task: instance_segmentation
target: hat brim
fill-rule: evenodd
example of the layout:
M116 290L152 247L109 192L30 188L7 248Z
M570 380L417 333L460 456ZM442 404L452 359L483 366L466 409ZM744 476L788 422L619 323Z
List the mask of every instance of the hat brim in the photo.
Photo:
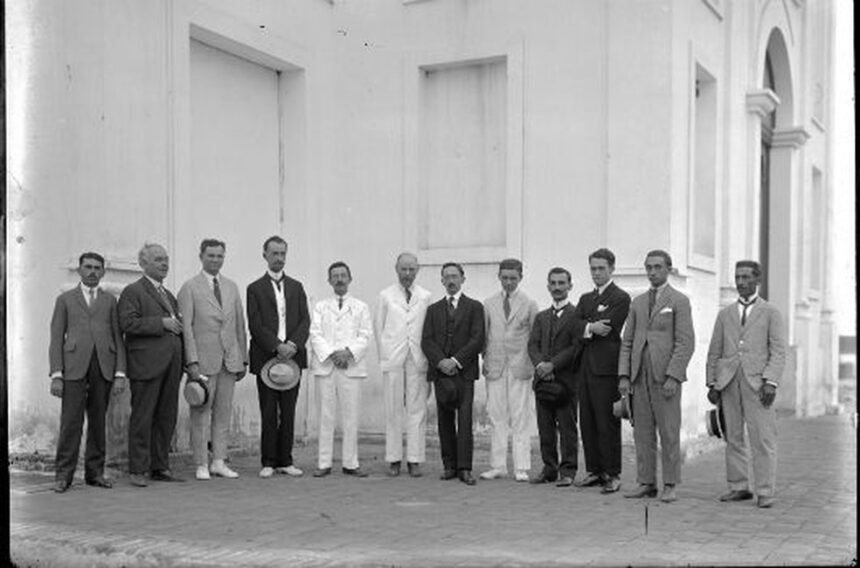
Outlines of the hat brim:
M453 379L446 377L439 377L434 384L434 389L438 406L439 405L448 409L456 409L458 405L458 394L456 385Z
M272 358L265 363L260 372L259 377L265 385L272 389L282 391L291 389L299 384L301 376L301 370L296 362L291 359L287 361L281 361L276 358ZM289 365L293 370L292 376L290 380L283 382L279 382L273 381L270 375L271 369L274 365L279 363Z
M725 440L725 421L721 406L720 407L706 411L706 424L709 436Z
M192 379L188 376L183 391L183 396L190 407L198 407L206 405L209 399L209 391L208 386L204 381ZM198 393L202 391L202 397Z

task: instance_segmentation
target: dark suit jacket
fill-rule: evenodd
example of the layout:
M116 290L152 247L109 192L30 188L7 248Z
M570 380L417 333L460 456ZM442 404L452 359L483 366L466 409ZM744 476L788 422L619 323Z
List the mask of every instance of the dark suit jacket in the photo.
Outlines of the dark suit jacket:
M125 333L128 373L130 379L147 380L159 376L167 370L177 346L182 357L182 338L164 330L162 319L171 315L170 309L151 282L145 276L125 287L121 294L118 305L120 329ZM167 295L174 314L180 314L176 299L168 290Z
M454 328L450 344L450 349L446 350L447 328L447 297L432 304L428 307L423 327L421 347L428 360L428 381L434 381L443 374L437 369L438 363L445 358L454 357L460 364L462 368L457 376L465 380L473 381L479 378L478 354L484 349L485 336L483 307L481 303L462 294L454 314Z
M49 351L50 373L61 372L65 380L80 380L86 375L94 348L97 355L103 377L108 381L112 381L116 372L126 372L126 356L118 321L116 300L111 294L100 290L93 305L88 307L80 286L62 294L57 298L51 322L51 334Z
M532 328L528 345L529 355L535 367L538 363L549 361L553 363L555 380L559 380L568 390L573 395L576 391L576 375L574 363L581 348L581 337L584 330L584 322L576 316L574 306L568 304L556 323L555 333L551 334L552 319L554 316L551 308L539 312Z
M593 335L589 338L582 338L583 353L588 352L587 364L592 375L617 375L619 354L621 343L621 332L629 311L631 300L629 294L611 282L600 296L596 290L583 294L580 298L575 311L576 316L583 321L583 325L605 319L610 319L609 324L612 328L609 334L605 336Z
M277 347L281 342L278 338L278 319L277 304L274 287L267 273L262 277L248 285L246 302L250 335L250 372L257 375L268 360L275 356ZM309 336L310 318L306 295L301 283L285 275L283 285L283 290L286 306L286 341L291 341L297 346L297 352L293 358L301 369L307 368L306 344Z

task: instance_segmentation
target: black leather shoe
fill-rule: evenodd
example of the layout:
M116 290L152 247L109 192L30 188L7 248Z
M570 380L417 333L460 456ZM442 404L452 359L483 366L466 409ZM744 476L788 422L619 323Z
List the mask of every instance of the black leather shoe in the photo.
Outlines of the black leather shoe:
M359 467L355 468L346 468L342 468L342 473L346 475L355 476L353 477L363 478L368 477L368 473L364 471Z
M71 485L71 482L64 480L56 480L56 481L53 487L53 491L57 493L63 493L67 491Z
M401 464L400 460L395 462L390 462L389 467L387 473L388 476L393 477L399 476L401 471Z
M186 480L176 476L169 470L157 470L150 473L150 479L155 481L172 482L183 482Z
M109 489L113 487L112 482L106 479L102 476L101 476L85 480L86 484L91 486Z
M732 490L724 494L719 497L719 501L724 502L734 502L739 501L750 500L753 498L753 494L748 490Z
M441 480L449 480L453 479L457 477L457 473L455 470L451 469L445 469L441 476L440 477Z
M131 473L129 477L130 482L133 486L140 487L147 487L148 483L145 475L140 473Z
M603 479L600 475L592 473L588 473L585 477L575 482L574 485L577 487L590 487L600 485L603 483Z
M558 479L556 483L556 487L568 487L573 485L573 477L565 475L561 475Z
M657 489L655 485L645 484L640 484L637 488L630 492L625 494L625 498L632 498L655 497L657 496Z
M557 478L557 474L550 474L546 472L541 472L537 477L530 479L529 483L534 484L539 484L550 483L555 482Z
M331 466L326 468L320 468L316 469L313 473L313 477L318 478L324 477L329 475L332 470Z
M601 494L607 494L614 493L620 490L621 486L620 478L613 476L607 478L601 490Z
M459 472L459 479L468 486L472 486L476 485L476 481L472 475L471 471L467 470L463 470Z
M419 463L409 462L407 464L408 472L410 476L415 478L422 477L423 473L421 471Z

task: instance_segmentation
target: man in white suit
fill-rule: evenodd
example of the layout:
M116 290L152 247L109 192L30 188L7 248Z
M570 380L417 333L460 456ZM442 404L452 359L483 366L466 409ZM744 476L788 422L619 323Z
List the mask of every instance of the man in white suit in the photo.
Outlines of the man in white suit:
M235 383L246 375L247 368L247 340L244 313L238 287L233 281L219 273L224 262L226 246L224 242L214 239L206 239L201 242L199 256L202 266L201 272L183 284L177 298L183 318L183 332L188 374L190 378L205 380L209 393L208 401L203 405L190 408L191 430L191 442L198 480L209 480L210 474L227 478L235 478L239 475L225 464L227 453L227 440L232 412L232 403ZM210 466L208 462L207 427L211 433L213 459Z
M531 467L529 427L532 423L534 401L531 390L531 381L534 369L528 353L528 342L532 325L539 310L536 302L518 289L523 273L523 263L516 259L505 259L500 262L498 276L502 290L484 301L486 343L483 355L483 374L487 380L487 408L492 428L490 459L492 468L480 474L481 479L496 479L507 475L507 442L510 433L512 440L512 455L516 481L528 482Z
M706 383L709 389L708 398L714 404L721 405L724 414L726 433L726 466L729 491L720 497L720 501L729 502L748 500L754 497L749 490L747 450L743 426L747 425L752 453L755 491L760 509L773 506L777 447L776 415L773 406L777 387L785 366L785 342L782 316L774 306L757 295L762 270L756 261L743 260L736 263L735 282L739 297L738 301L722 309L717 317L707 356Z
M349 295L348 290L351 279L351 271L345 263L337 261L328 268L329 281L335 296L317 302L313 310L310 331L310 341L313 353L310 365L319 386L320 404L318 466L313 477L323 477L331 474L332 466L336 406L340 407L343 440L342 445L342 473L358 477L367 477L366 473L360 469L357 444L361 382L367 375L365 355L372 331L370 313L367 304Z
M426 377L427 371L427 360L421 348L422 330L431 293L414 282L419 270L418 259L413 253L404 252L398 256L395 267L399 282L383 290L379 295L374 315L374 329L381 368L383 372L383 388L386 429L386 453L385 458L389 465L388 476L400 475L403 450L404 414L406 435L406 455L409 474L414 477L421 477L420 464L425 461L426 412L429 387Z

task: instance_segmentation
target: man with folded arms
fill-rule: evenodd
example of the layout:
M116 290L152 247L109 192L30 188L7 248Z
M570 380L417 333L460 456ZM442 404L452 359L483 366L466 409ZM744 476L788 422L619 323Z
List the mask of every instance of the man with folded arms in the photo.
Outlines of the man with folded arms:
M429 386L427 379L427 360L421 348L421 334L431 293L414 282L420 268L417 257L413 253L403 252L398 257L394 266L399 281L381 291L374 312L374 329L380 365L382 371L386 440L385 459L388 464L388 476L395 477L400 474L403 454L403 433L406 432L406 456L408 472L413 478L422 476L420 466L425 460L426 415Z
M112 295L100 289L99 284L104 275L105 259L95 252L85 252L80 256L77 270L81 283L57 298L51 322L49 355L50 361L51 394L62 399L59 435L57 445L54 491L61 493L70 488L78 460L85 412L87 417L87 437L85 455L85 482L89 485L104 488L112 488L112 482L104 477L104 466L106 450L105 416L107 411L112 385L117 393L124 390L126 361L124 347L118 321L116 301Z
M487 337L483 360L483 373L487 380L487 409L492 427L491 448L491 469L480 474L481 479L493 479L507 476L507 446L510 431L515 480L522 482L528 481L528 472L531 467L530 429L532 425L533 403L531 384L534 368L528 354L528 341L531 328L538 311L537 303L517 288L523 277L523 263L516 259L505 259L500 262L498 276L502 290L484 301L485 327Z
M576 308L576 315L586 322L582 340L579 385L579 414L587 473L585 477L574 484L581 487L602 485L601 493L614 493L620 489L621 457L621 419L612 413L613 402L618 399L618 358L621 341L621 330L629 312L630 296L613 282L611 277L615 266L615 256L609 249L601 248L589 255L589 266L595 289L581 296Z
M129 468L131 484L140 487L148 486L147 473L150 480L168 482L185 481L172 473L169 467L169 452L177 418L179 389L183 372L183 354L182 321L177 300L163 284L169 270L169 256L163 246L156 244L145 244L139 253L139 263L144 272L144 276L126 287L121 293L118 305L120 328L125 334L127 364L131 390L131 414L129 422Z
M429 362L428 380L435 383L439 437L444 471L441 477L444 481L458 477L465 485L473 486L476 482L472 475L473 439L472 413L474 394L474 383L479 377L478 357L484 345L484 322L483 307L481 303L466 296L461 290L466 277L463 268L460 264L449 262L442 265L441 280L447 295L429 307L425 319L422 338L422 348ZM447 385L440 391L440 381L448 383L453 396L453 407L446 399Z
M785 366L785 340L782 316L776 308L758 295L758 288L761 277L761 267L756 261L740 260L735 266L735 282L739 297L737 302L723 308L717 316L707 355L706 382L709 390L708 399L714 404L721 405L725 421L727 479L730 490L719 498L723 503L753 499L749 488L747 447L744 434L745 423L748 431L752 453L754 480L758 508L770 508L774 502L777 439L776 418L773 406L777 387Z
M309 336L310 318L305 291L301 283L285 274L284 269L288 245L280 236L272 236L263 243L263 255L268 268L265 274L247 287L247 309L250 334L250 371L257 376L258 395L261 415L261 457L262 467L258 475L263 478L269 478L276 472L295 477L303 475L303 471L294 465L292 453L294 434L295 410L300 383L289 389L277 390L267 385L260 377L260 373L267 361L275 357L280 361L293 360L301 370L307 367L306 344Z
M358 430L361 385L367 374L365 356L372 330L370 314L367 304L349 295L348 290L351 280L351 271L344 262L335 262L328 269L328 279L335 296L317 302L313 310L310 337L312 352L311 367L319 386L320 400L318 466L313 477L324 477L330 474L332 469L335 408L339 406L340 410L343 439L342 444L342 473L358 477L367 477L366 473L360 469L358 457Z
M555 483L559 487L570 487L576 475L578 460L578 437L576 411L577 391L575 364L581 345L584 323L575 314L575 307L571 305L568 298L572 285L572 277L568 270L555 266L547 275L547 288L553 300L551 307L538 313L531 331L528 346L529 355L535 367L533 387L535 391L537 420L543 466L541 473L529 481L534 484ZM552 400L545 400L539 391L550 386L555 387L556 394Z
M663 491L660 498L667 503L677 500L676 486L681 480L680 428L682 383L686 380L686 370L694 350L695 342L690 303L686 296L669 285L668 276L672 267L672 259L666 251L654 250L647 253L645 263L650 289L633 300L625 325L618 365L620 395L626 396L632 387L632 405L637 466L637 488L624 496L630 498L655 497L657 493L656 479L657 435L659 431L662 460Z
M219 273L224 261L226 244L213 238L201 241L199 256L203 270L184 284L177 295L183 319L183 328L188 375L193 380L205 380L210 394L205 405L190 407L192 449L197 468L195 477L199 480L209 480L211 474L227 478L235 478L239 475L226 465L228 432L232 415L232 403L235 383L245 376L247 368L247 342L244 313L237 284ZM206 430L210 430L213 459L210 466L208 458Z

